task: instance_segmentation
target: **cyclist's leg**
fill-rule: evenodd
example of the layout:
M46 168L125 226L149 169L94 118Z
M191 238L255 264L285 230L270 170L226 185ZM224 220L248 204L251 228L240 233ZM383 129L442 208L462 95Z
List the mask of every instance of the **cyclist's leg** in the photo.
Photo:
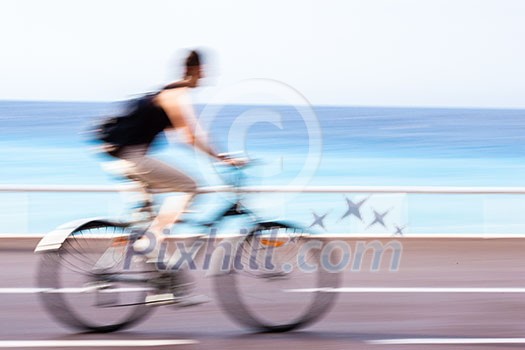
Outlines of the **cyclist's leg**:
M150 252L150 242L148 237L143 237L134 243L134 249L143 250L149 262L159 263L161 243L165 236L163 230L176 221L190 203L196 193L197 187L196 183L192 178L181 171L159 160L146 156L146 148L141 146L127 148L119 157L131 163L130 175L134 178L146 183L149 189L153 189L157 192L179 192L180 196L174 196L165 200L157 216L147 230L156 236L155 247ZM189 287L191 279L181 271L168 271L170 279L161 282L166 286L159 285L159 291L147 295L146 302L154 304L165 302L175 302L180 306L198 305L209 300L208 298L200 295L192 295ZM168 266L168 261L164 261L164 265L155 264L158 269L163 270ZM172 285L175 281L178 285ZM166 255L165 260L169 259Z
M183 172L157 159L149 157L145 155L145 148L139 146L127 148L123 153L122 158L132 163L132 176L149 185L147 186L157 192L176 192L180 194L176 196L171 196L165 200L157 216L153 221L148 229L148 231L156 236L156 248L151 252L147 254L150 259L158 257L158 252L162 241L164 237L163 231L177 221L180 216L189 205L195 195L197 188L196 182L189 176ZM149 246L149 241L145 238L143 241L139 241L136 248Z
M159 160L150 157L144 156L134 162L138 177L157 192L176 192L180 195L170 197L165 200L157 216L150 226L150 231L155 234L162 234L163 230L177 221L180 216L190 203L196 193L197 185L195 181L189 176L183 172Z

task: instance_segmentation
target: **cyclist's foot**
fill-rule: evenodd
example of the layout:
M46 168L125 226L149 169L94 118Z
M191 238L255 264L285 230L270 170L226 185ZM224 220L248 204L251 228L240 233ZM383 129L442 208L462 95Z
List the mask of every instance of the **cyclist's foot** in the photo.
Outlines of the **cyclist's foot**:
M206 296L193 294L194 284L184 272L185 271L170 271L168 272L161 272L154 278L148 281L150 284L156 287L154 292L146 297L146 304L153 305L160 305L173 304L181 307L197 305L210 301Z
M158 293L156 294L151 294L147 296L146 297L145 302L147 305L156 306L165 305L174 303L174 295L171 293Z
M199 305L210 301L210 299L203 295L198 295L188 294L177 296L171 293L161 293L159 294L152 294L147 296L145 301L147 305L156 306L171 304L180 307L185 307Z

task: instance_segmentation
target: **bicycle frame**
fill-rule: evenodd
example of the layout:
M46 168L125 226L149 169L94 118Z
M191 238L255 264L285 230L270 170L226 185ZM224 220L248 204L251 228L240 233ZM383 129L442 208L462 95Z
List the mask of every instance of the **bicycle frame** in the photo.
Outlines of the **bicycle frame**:
M231 191L236 194L236 199L230 206L214 215L214 216L205 220L196 220L183 217L176 222L179 223L185 223L206 228L210 228L212 227L227 217L244 215L249 217L254 222L263 221L254 212L242 205L242 197L239 191ZM144 187L145 200L141 201L142 206L137 207L138 212L148 212L150 219L148 220L140 220L131 222L131 224L142 223L150 221L154 219L155 215L150 198L154 192L149 191ZM229 166L229 170L233 170L234 179L229 184L234 190L241 187L244 181L245 177L242 171L246 166Z
M137 220L120 220L110 219L103 217L94 217L75 220L66 223L58 227L44 236L37 245L34 252L38 252L55 251L59 249L63 243L71 233L84 227L98 222L103 223L112 224L116 226L125 227L133 226L139 224L146 225L154 219L155 214L151 204L151 197L154 192L150 191L145 185L139 182L141 186L144 197L141 203L142 205L136 208L137 212L142 213L147 212L148 218ZM236 202L226 210L220 213L210 220L203 222L193 221L187 220L186 222L205 227L211 227L216 222L220 221L224 216L239 215L250 215L255 222L258 218L250 211L246 209L238 210L242 207L240 203L240 196L238 195ZM242 167L232 167L236 173L236 178L231 183L232 187L239 188L243 180Z

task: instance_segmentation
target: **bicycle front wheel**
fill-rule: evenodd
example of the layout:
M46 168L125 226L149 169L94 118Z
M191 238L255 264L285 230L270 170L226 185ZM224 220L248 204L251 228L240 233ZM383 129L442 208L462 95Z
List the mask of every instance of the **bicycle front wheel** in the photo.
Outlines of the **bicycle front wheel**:
M81 331L110 332L129 327L146 317L151 310L144 303L148 288L146 284L142 283L151 272L144 265L144 259L139 256L134 257L128 254L130 247L130 228L103 222L93 222L78 229L71 233L58 250L44 253L39 266L37 281L40 288L46 289L39 294L47 311L61 324ZM116 276L126 281L121 283Z
M321 266L321 244L311 244L312 240L305 234L304 229L281 223L268 222L259 224L239 244L229 272L214 277L218 298L225 312L235 321L242 325L259 331L282 332L304 327L318 320L327 313L334 304L337 293L325 292L322 288L335 288L339 286L341 274L328 271Z

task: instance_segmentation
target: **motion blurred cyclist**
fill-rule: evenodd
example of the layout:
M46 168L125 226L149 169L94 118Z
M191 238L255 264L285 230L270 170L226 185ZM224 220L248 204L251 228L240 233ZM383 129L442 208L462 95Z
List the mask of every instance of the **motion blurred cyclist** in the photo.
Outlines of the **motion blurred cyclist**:
M220 155L209 145L196 120L194 111L189 98L189 89L197 87L203 75L201 56L198 51L190 51L185 60L183 79L167 85L158 92L144 97L134 109L131 116L125 116L119 121L122 126L112 126L105 138L113 141L105 144L106 151L113 156L125 161L128 175L144 183L156 192L177 192L183 195L167 198L148 230L156 239L156 247L147 254L149 262L157 263L160 245L164 237L163 230L176 222L196 193L197 185L193 179L182 171L147 154L156 137L164 131L177 130L184 133L188 143L211 157L231 165L240 165L244 161L240 159L231 159ZM135 249L140 249L150 245L149 238L143 237L135 243Z

